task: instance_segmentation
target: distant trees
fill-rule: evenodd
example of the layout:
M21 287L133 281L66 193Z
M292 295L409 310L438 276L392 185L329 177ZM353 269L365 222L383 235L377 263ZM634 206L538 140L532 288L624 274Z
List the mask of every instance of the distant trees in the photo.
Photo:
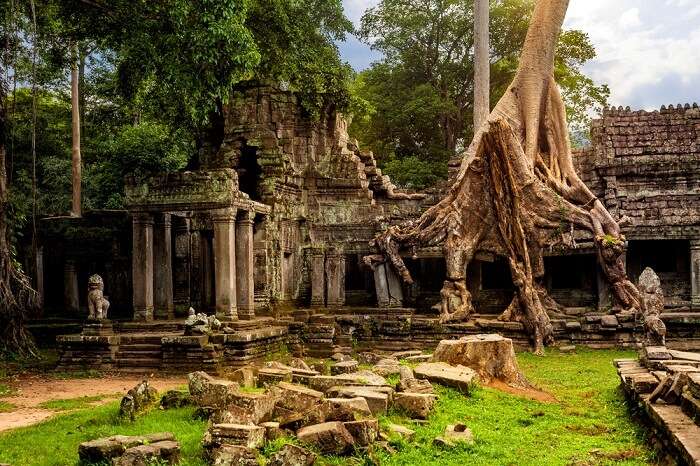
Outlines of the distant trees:
M383 54L383 59L360 73L354 86L357 96L367 103L368 112L357 114L350 131L367 147L374 150L387 173L407 186L424 187L446 176L448 158L459 152L472 136L474 1L470 0L382 0L376 7L368 9L362 19L359 35L364 41ZM603 106L609 93L605 85L597 85L582 73L582 64L595 57L595 51L585 33L573 30L564 32L560 37L556 52L555 75L563 94L570 122L576 127L587 124L590 110ZM533 0L490 0L491 105L500 98L516 71L519 52L523 43L533 8ZM416 173L415 177L407 177L406 173Z

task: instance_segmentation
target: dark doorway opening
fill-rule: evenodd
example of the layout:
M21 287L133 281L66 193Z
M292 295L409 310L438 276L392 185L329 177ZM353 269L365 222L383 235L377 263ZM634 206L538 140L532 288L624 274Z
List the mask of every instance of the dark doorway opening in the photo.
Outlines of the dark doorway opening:
M249 195L252 200L260 201L261 197L260 181L261 181L262 170L257 161L257 148L244 144L241 147L237 171L239 180L239 190Z

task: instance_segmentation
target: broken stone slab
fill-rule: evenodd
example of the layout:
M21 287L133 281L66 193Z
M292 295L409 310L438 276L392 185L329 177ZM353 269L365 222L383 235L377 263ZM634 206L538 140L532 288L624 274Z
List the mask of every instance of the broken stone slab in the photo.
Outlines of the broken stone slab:
M264 368L259 370L258 375L258 385L263 387L276 384L282 382L292 382L292 370L290 369Z
M461 423L453 424L446 427L442 437L446 444L452 446L458 443L473 444L474 440L473 435L470 429L465 425Z
M700 362L700 353L683 351L673 350L669 350L669 352L673 358L682 360Z
M266 466L311 466L316 461L316 456L313 452L298 446L291 444L285 444L282 448L273 455L268 462Z
M614 315L603 315L601 318L600 322L603 327L614 327L616 328L619 324L618 318Z
M256 380L258 369L254 367L250 366L246 366L238 369L229 374L227 378L237 383L241 387L252 388L256 386Z
M186 406L189 406L193 404L193 399L191 395L187 393L177 390L170 390L161 397L160 404L161 408L165 409L178 408Z
M203 371L199 371L188 374L188 383L189 391L194 401L197 406L208 406L220 409L225 407L228 401L229 394L237 392L239 387L236 382L214 378Z
M221 412L218 421L224 423L238 423L242 424L247 423L258 424L265 421L271 420L277 399L271 392L261 393L248 393L235 391L237 392L229 393L226 399L225 407Z
M329 406L325 401L304 411L296 411L286 410L282 408L276 408L275 415L275 419L279 422L280 428L295 431L304 427L321 423L326 422L327 420Z
M120 456L129 448L149 443L153 443L165 441L174 441L175 437L172 433L164 432L162 433L156 433L143 436L134 436L116 435L81 443L78 448L78 454L81 461L87 463L93 463L108 462L113 458Z
M338 352L336 352L331 355L330 359L337 362L343 362L352 360L352 357L346 354Z
M112 466L139 466L156 463L161 464L177 464L180 460L180 446L178 442L172 441L162 441L154 443L132 447L127 449L122 456L117 459L113 459Z
M682 412L686 414L690 419L694 420L695 424L700 425L700 399L693 396L690 391L685 391L681 396L680 404Z
M259 426L247 424L214 424L205 434L203 441L203 445L205 449L212 450L222 445L238 445L250 448L257 448L263 445L265 441L265 428Z
M642 358L649 360L669 360L673 358L672 354L669 352L665 346L647 346L643 348L643 352Z
M324 397L323 393L304 386L285 382L282 382L271 389L278 399L277 406L292 411L304 411L318 405Z
M469 393L472 387L478 379L477 373L473 370L467 367L460 365L452 365L442 362L431 362L429 363L422 363L417 366L414 371L417 378L421 379L425 379L431 382L458 389L464 393Z
M691 394L696 398L700 399L700 373L688 373L688 388Z
M209 460L213 466L259 466L256 449L245 447L246 446L224 444L213 449L208 455Z
M413 419L427 419L435 404L436 396L431 394L413 393L405 393L403 392L395 394L394 399L394 408L403 412Z
M403 359L407 362L412 363L429 362L432 358L433 354L420 354L418 355L409 356L404 358Z
M390 355L391 358L399 359L403 359L409 357L422 355L422 352L418 350L407 350L405 351L401 351L395 352Z
M364 352L357 354L357 358L360 364L374 365L378 363L382 359L385 357L380 354L371 352Z
M372 413L365 398L359 397L353 398L329 398L323 401L326 405L326 421L350 421L370 417Z
M349 360L345 360L337 363L331 366L330 371L331 369L331 375L349 374L358 371L358 362L354 360L350 359Z
M355 384L355 385L378 386L386 385L386 379L370 371L362 370L349 374L345 374L333 376L314 376L309 379L309 384L310 388L326 393L325 392L334 386L341 385Z
M576 346L574 345L563 345L565 346L560 346L559 349L560 352L566 354L571 354L576 352Z
M433 354L432 362L441 362L468 367L476 372L485 384L495 379L513 386L524 387L530 387L529 383L520 370L516 358L512 340L497 334L480 334L463 337L458 340L441 340Z
M148 384L148 380L144 380L138 384L127 392L120 402L119 416L123 418L127 418L133 421L137 414L144 411L157 401L157 390Z
M365 399L370 410L373 415L385 414L387 412L391 399L391 393L387 393L379 391L370 387L352 386L342 386L338 387L332 387L328 392L328 396L339 398L353 398L360 397Z
M394 358L384 358L377 362L372 368L372 372L380 376L385 377L397 374L399 374L400 370L400 365L398 359Z
M274 440L280 438L287 436L285 430L280 427L280 422L269 421L267 422L260 423L260 427L263 427L265 430L265 436L268 441Z
M422 379L417 379L412 369L406 366L401 366L400 374L400 381L398 385L398 391L402 392L419 393L426 393L430 394L434 392L431 384L428 380Z
M288 365L292 368L295 369L300 369L306 371L311 371L311 369L309 366L303 359L299 358L292 358Z
M313 445L323 454L330 454L341 455L350 452L354 446L354 440L352 436L344 426L342 422L327 422L302 428L297 431L297 437L301 442Z
M410 441L415 437L415 431L404 426L398 424L388 423L387 427L389 434L393 434Z
M344 422L343 425L353 437L356 446L363 447L367 447L377 440L379 433L379 424L377 419L365 419L361 420Z

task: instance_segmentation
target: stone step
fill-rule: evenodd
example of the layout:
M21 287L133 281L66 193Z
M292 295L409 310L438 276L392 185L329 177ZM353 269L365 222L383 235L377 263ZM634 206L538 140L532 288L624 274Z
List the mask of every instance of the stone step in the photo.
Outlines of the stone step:
M141 343L143 344L119 344L119 351L125 350L132 351L161 351L161 343L155 344L147 344Z
M162 360L159 358L117 358L116 361L118 367L142 367L159 368L161 364Z
M116 354L117 359L130 359L134 358L138 359L141 358L158 359L160 360L162 356L162 352L160 349L154 350L124 350L120 349Z
M161 340L165 334L121 334L120 337L120 343L123 347L124 345L139 344L147 344L156 345L156 344L160 346Z

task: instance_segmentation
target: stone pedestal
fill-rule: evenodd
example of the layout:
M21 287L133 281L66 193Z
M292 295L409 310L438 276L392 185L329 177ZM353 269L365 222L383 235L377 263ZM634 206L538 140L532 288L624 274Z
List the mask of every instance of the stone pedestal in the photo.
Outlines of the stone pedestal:
M173 283L172 260L171 223L171 214L162 214L156 218L153 243L154 251L154 317L160 319L174 319Z
M345 256L341 253L337 251L331 251L326 254L325 268L326 278L326 295L327 305L330 307L342 306L345 301Z
M254 217L255 213L250 211L245 211L239 214L239 218L236 225L236 245L235 249L236 269L237 300L238 314L240 319L250 320L255 318L254 303L254 244L253 235Z
M690 253L691 275L690 273L691 281L691 301L693 309L700 309L700 239L692 239L690 242Z
M319 249L313 249L311 252L311 307L325 307L325 258L323 250Z
M151 215L147 214L135 214L133 218L132 266L133 295L134 321L149 321L153 319L153 309L154 299L153 286L154 282L153 263L153 219Z
M70 260L66 260L64 267L64 304L67 311L73 314L79 312L79 289L77 269L74 261Z
M216 213L212 216L214 227L213 251L214 261L216 317L222 321L238 320L236 288L235 228L236 212L230 208Z

